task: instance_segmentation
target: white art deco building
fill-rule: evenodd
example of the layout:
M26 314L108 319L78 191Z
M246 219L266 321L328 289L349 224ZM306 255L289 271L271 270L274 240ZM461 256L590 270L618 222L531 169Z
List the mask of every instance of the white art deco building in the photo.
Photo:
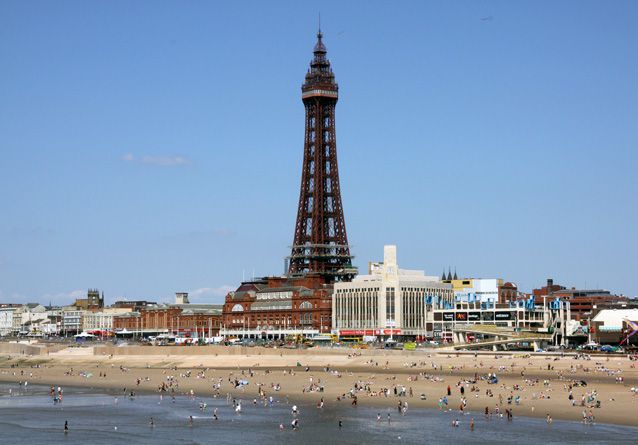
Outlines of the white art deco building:
M419 336L425 334L426 313L432 311L433 304L437 306L446 302L450 304L454 303L454 293L451 284L442 283L438 276L427 276L423 270L407 270L398 268L396 245L384 246L384 261L380 263L370 263L369 274L356 276L351 282L335 283L332 298L332 320L333 332L342 336L388 336L393 335L406 336Z

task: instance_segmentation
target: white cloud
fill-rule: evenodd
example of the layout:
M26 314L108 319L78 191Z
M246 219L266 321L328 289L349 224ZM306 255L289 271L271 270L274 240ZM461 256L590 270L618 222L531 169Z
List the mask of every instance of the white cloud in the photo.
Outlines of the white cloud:
M74 290L69 292L47 293L37 297L24 295L19 293L15 293L8 295L0 291L0 303L16 303L20 304L33 303L38 303L43 305L47 305L51 302L54 305L69 305L74 303L77 298L86 298L87 290Z
M235 288L229 285L223 285L216 287L208 287L200 288L189 291L189 300L195 302L196 300L202 302L206 300L210 300L223 301L224 297L231 291L235 289Z
M126 162L132 162L144 164L148 165L161 166L172 166L185 165L190 164L190 160L185 157L177 155L159 155L155 156L147 155L139 157L136 156L132 153L127 153L122 156L121 159Z
M74 303L76 299L81 298L86 298L87 290L72 290L74 291L55 293L56 294L48 293L43 295L36 300L41 304L48 305L50 301L54 305L69 305Z
M180 156L144 156L140 159L142 163L150 165L165 166L169 166L184 165L189 163L189 160L184 157Z

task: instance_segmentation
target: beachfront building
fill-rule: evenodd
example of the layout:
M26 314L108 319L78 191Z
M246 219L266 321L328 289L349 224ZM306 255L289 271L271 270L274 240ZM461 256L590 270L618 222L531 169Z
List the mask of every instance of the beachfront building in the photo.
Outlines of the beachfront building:
M426 323L427 313L432 311L433 305L447 303L451 305L454 301L454 292L451 284L442 282L437 276L428 276L421 270L412 270L400 269L397 264L396 245L384 246L384 262L369 263L369 274L356 276L351 282L335 283L332 298L332 320L333 332L341 337L358 336L373 336L379 338L385 338L393 336L410 337L425 336L427 328Z
M85 312L82 322L82 330L86 332L100 331L103 332L109 332L113 331L113 320L116 315L124 314L130 312L130 310L126 308L106 308L98 312Z
M634 328L631 324L638 324L638 309L634 308L630 309L604 309L599 311L591 320L591 327L590 329L591 339L601 344L610 344L617 345L621 342L632 332ZM638 343L638 335L633 335L629 343L634 345Z
M0 306L0 336L7 336L13 334L13 317L14 313L17 309L17 305L11 305L8 304Z
M12 333L16 335L27 335L34 332L34 324L39 321L47 319L47 312L45 307L37 303L28 303L18 307L13 313L12 324Z
M42 325L43 331L44 336L55 336L59 335L62 329L63 308L55 306L47 306L47 315L48 323Z
M447 278L440 281L452 285L456 301L465 301L496 302L499 298L499 287L504 284L503 279L489 278L453 278L451 279ZM456 271L454 276L456 277Z
M196 304L188 303L188 293L176 293L176 304L147 304L140 306L139 310L113 316L113 329L117 335L146 337L167 334L183 337L196 338L210 338L219 335L222 317L222 305L216 304Z
M321 333L331 333L331 299L332 287L322 276L309 274L301 277L269 277L241 283L237 290L228 294L223 307L223 324L220 335L241 338L283 339L289 336L311 337Z
M504 285L497 280L475 280L464 285L460 279L460 286L472 286L473 292L467 292L468 287L462 287L455 292L451 281L428 276L422 271L403 270L397 267L396 246L384 246L384 263L371 263L369 274L358 276L350 283L336 283L332 297L333 315L333 332L341 337L360 338L368 337L383 340L390 338L401 340L433 340L478 347L481 340L487 345L504 345L514 342L527 342L538 348L543 343L565 343L567 335L567 322L570 318L569 303L558 299L543 299L541 304L536 304L533 298L520 299L518 293L516 299L499 303L499 289ZM508 291L516 287L508 282Z
M61 329L60 334L64 336L71 336L76 335L81 333L83 329L83 319L84 315L89 312L77 308L76 306L68 306L63 308L62 307L61 322Z
M447 303L436 305L431 312L426 314L426 337L439 341L460 344L466 347L480 347L481 343L492 346L506 345L510 343L526 343L536 349L544 345L566 345L570 331L570 306L568 302L556 298L552 300L545 298L541 304L536 304L533 298L502 303L473 301L455 301L451 304Z

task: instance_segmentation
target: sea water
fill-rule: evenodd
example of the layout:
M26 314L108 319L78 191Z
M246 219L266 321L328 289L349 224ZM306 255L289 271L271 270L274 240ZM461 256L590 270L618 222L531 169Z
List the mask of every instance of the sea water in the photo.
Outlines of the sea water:
M299 425L296 431L292 429L292 404L282 398L271 407L264 407L263 403L253 404L253 399L243 398L241 414L224 398L177 396L173 402L171 396L141 395L131 398L122 393L65 387L63 403L54 404L47 387L34 385L25 389L15 384L0 384L0 444L21 444L61 443L68 444L245 444L411 444L543 444L638 444L638 428L604 424L584 425L578 422L555 421L549 426L544 419L516 417L509 423L504 417L486 420L479 411L462 416L458 411L446 413L428 409L410 409L402 417L395 408L352 407L349 402L328 401L323 409L310 405L299 404ZM460 421L459 427L450 426L455 418ZM64 421L69 423L69 432L64 434ZM213 408L217 408L218 420L213 420ZM475 422L474 432L469 426L472 416ZM201 402L208 404L204 410L200 409ZM153 416L154 426L149 425ZM376 420L380 412L381 421Z

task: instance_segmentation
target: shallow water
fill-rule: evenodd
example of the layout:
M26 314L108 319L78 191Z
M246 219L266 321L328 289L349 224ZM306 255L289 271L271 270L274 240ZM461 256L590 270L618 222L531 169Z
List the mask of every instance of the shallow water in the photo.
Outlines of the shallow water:
M404 416L399 416L395 410L352 406L331 401L323 410L300 404L299 430L291 430L291 407L283 399L272 407L254 406L251 399L243 399L241 414L236 414L225 399L177 397L174 403L166 396L161 402L158 395L137 396L133 401L123 396L76 388L65 388L63 403L54 405L45 386L31 386L25 391L15 384L0 384L0 443L23 444L43 443L88 444L228 444L253 443L312 444L317 443L340 444L434 443L439 444L557 444L638 444L638 428L599 424L583 425L577 422L556 421L550 426L542 419L517 417L511 422L501 419L485 420L479 412L461 416L456 413L443 413L436 410L412 409ZM212 409L218 407L219 421L212 420ZM469 431L470 417L475 417L475 431ZM65 435L63 429L65 420L69 421L70 432ZM452 428L450 423L458 417L461 427ZM205 411L199 409L200 400L209 404ZM150 427L149 418L154 417L155 427ZM188 425L191 414L194 419L193 426ZM382 417L381 423L376 420L378 411ZM285 427L284 431L278 430L281 422ZM392 416L389 424L387 420L388 412ZM338 420L344 423L339 429Z

